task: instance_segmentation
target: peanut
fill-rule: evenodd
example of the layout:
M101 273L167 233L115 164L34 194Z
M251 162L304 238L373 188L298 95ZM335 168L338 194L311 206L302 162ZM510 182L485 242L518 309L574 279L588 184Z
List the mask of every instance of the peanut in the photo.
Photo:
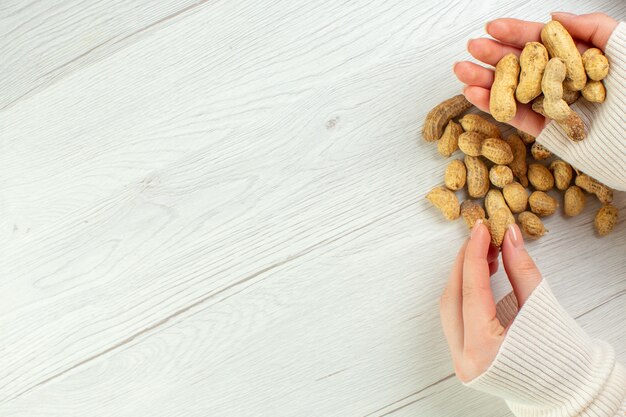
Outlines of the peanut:
M565 192L563 198L564 204L564 211L565 215L572 217L577 215L581 213L585 206L586 198L582 190L577 185L570 186Z
M582 60L586 73L591 80L600 81L607 76L609 69L609 61L599 48L588 48L582 55Z
M426 141L431 142L438 140L442 136L443 132L449 121L458 116L471 107L473 105L462 95L457 95L441 103L432 109L428 114L425 120L422 135Z
M511 213L507 208L503 207L496 210L494 214L489 219L489 225L491 236L491 241L494 246L500 247L503 241L504 236L509 225L515 224L515 219Z
M497 63L495 72L494 81L491 88L490 101L490 114L497 120L501 122L507 123L515 116L517 107L515 97L515 91L517 86L520 69L518 59L514 54L511 53L506 55Z
M503 196L502 192L496 189L490 189L486 195L484 201L485 208L488 216L490 217L500 208L506 208L510 210Z
M460 189L464 187L466 182L466 178L467 174L465 164L460 160L453 160L447 165L444 176L444 183L448 189L455 191Z
M524 211L518 215L518 221L520 225L521 230L524 235L531 239L537 239L544 235L548 231L545 227L541 219L532 212Z
M597 103L601 103L605 101L606 97L606 90L604 86L602 81L598 81L590 80L581 91L583 96L587 101Z
M549 58L546 48L540 42L527 42L520 56L520 79L515 94L517 101L525 104L536 98L542 93L541 86L541 82L545 68Z
M571 36L561 23L553 20L547 23L543 28L541 32L541 38L543 43L547 49L551 58L558 58L562 60L566 67L566 78L564 84L565 88L575 91L581 90L585 85L587 79L581 56Z
M569 186L573 177L573 171L571 165L564 161L560 160L554 160L550 165L549 169L552 171L555 182L556 188L562 191L566 190Z
M489 176L487 167L480 157L476 157L467 155L465 158L465 163L467 170L467 182L468 194L473 198L480 198L485 196L489 189Z
M458 138L458 146L461 151L467 155L472 156L480 156L481 152L481 145L483 140L483 136L476 132L463 132Z
M499 188L502 188L508 184L513 183L513 174L512 169L505 165L494 165L489 172L489 177L491 184Z
M570 105L577 101L581 94L580 91L573 91L565 89L563 91L563 100L569 105Z
M575 180L575 185L581 188L585 191L589 193L594 194L602 203L607 204L613 201L613 191L608 187L596 180L586 174L580 173Z
M547 64L542 83L542 89L544 96L542 103L543 107L543 113L557 122L564 130L570 139L577 141L584 139L585 135L584 125L581 118L569 106L563 99L563 82L566 72L566 66L563 60L559 58L552 58ZM535 102L532 107L535 109Z
M428 193L426 197L432 204L440 210L446 219L451 220L457 219L460 215L460 205L455 193L444 187L436 187Z
M460 207L462 217L470 230L473 227L475 222L480 219L485 219L485 212L481 205L472 200L464 200Z
M536 142L531 146L531 155L537 160L544 160L549 158L552 156L552 152L540 144Z
M488 121L482 117L478 115L474 114L468 114L459 120L459 121L463 128L467 132L475 132L480 134L484 137L501 137L500 131L496 125Z
M462 127L457 123L451 120L450 120L443 133L441 137L438 141L438 151L442 156L447 157L451 156L458 148L458 137L463 131Z
M481 146L481 155L493 162L497 164L510 164L513 160L513 154L511 149L508 143L502 139L498 138L487 138L482 141Z
M552 197L544 192L540 191L534 191L528 199L528 201L531 211L539 216L548 216L554 213L558 209L558 204L557 200Z
M610 204L605 204L600 208L595 217L594 221L594 225L599 235L603 236L607 235L613 231L617 222L618 216L618 208Z
M544 165L533 163L528 166L528 177L529 181L533 186L536 190L543 191L547 191L553 188L554 184L554 179L552 175L548 169Z
M522 212L526 209L528 201L529 196L527 191L519 182L514 182L507 185L503 188L502 193L506 202L512 213L518 213Z
M512 151L514 159L509 165L513 173L524 187L528 187L527 168L526 156L527 152L526 147L518 134L511 134L505 139Z
M535 137L529 134L518 129L517 130L517 135L519 136L523 143L527 145L535 142Z

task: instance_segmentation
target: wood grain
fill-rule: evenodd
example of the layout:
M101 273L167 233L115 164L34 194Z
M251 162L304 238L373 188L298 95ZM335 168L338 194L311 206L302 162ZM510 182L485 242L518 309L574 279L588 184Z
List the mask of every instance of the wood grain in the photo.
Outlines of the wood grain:
M446 162L433 147L418 140L421 122L431 106L461 88L445 66L465 57L465 39L481 35L484 20L505 15L544 21L547 11L562 7L564 2L495 2L477 7L460 1L434 4L397 1L380 4L321 2L307 3L271 1L263 4L205 3L76 68L51 83L28 73L20 82L38 91L2 110L0 122L0 327L4 341L0 347L0 414L8 416L150 415L155 416L259 415L382 415L424 396L401 412L431 417L438 406L452 416L457 406L468 416L505 415L507 409L493 399L463 389L453 378L436 306L452 261L450 254L466 235L464 224L444 222L422 197L440 181ZM588 321L588 328L610 338L623 352L626 338L610 334L623 303L626 233L623 219L615 233L601 240L592 234L595 201L578 218L551 217L545 222L551 233L529 248L565 308L583 320L601 313L610 319ZM601 9L624 19L626 6L608 1L578 3L576 11ZM97 5L112 15L127 15L126 6L83 4L72 9L88 23L96 18L84 11ZM71 28L72 17L41 9L47 25ZM41 48L58 61L53 36ZM503 274L495 276L499 296L508 289ZM41 35L24 33L26 44L36 45ZM616 194L616 205L626 211L625 194ZM102 31L119 30L105 22Z

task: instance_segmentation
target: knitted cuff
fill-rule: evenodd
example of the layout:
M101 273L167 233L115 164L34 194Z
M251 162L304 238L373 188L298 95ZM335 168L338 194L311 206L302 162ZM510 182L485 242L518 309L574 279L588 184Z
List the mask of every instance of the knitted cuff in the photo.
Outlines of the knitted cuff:
M571 106L580 116L586 126L587 136L583 141L574 142L567 138L563 130L555 122L551 122L541 133L537 138L538 142L554 153L582 171L614 189L626 191L626 146L624 140L626 132L626 23L622 22L616 28L610 38L605 49L605 53L610 62L610 72L603 81L607 91L606 102L597 104L588 102L582 98Z
M500 397L506 400L513 413L518 416L548 417L583 416L617 416L626 401L626 370L615 362L615 355L612 347L604 342L592 340L563 309L553 295L545 279L535 290L523 306L514 320L494 361L488 370L465 385Z

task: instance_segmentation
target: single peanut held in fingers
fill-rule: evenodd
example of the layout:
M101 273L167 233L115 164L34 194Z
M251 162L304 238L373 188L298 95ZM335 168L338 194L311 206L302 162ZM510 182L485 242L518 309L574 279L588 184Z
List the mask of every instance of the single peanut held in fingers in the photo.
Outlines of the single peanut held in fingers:
M524 187L528 187L527 168L526 156L527 154L526 146L520 136L516 134L511 134L505 139L512 151L514 159L509 165L514 175Z
M498 127L494 124L485 119L479 115L475 114L465 114L459 121L465 132L474 132L478 133L484 137L501 137L500 131Z
M562 60L566 67L566 75L564 85L568 90L577 91L581 90L585 85L587 78L581 56L569 32L557 21L552 20L545 25L541 32L541 38L542 42L546 47L551 58L558 58Z
M611 233L614 229L617 223L618 215L618 208L610 204L605 204L600 208L595 217L594 221L594 225L597 231L600 236L605 236Z
M613 191L608 187L591 177L583 173L576 175L575 184L582 189L587 192L595 195L602 203L607 204L612 202L613 198Z
M470 230L472 229L476 221L480 219L485 219L485 212L481 205L472 200L464 200L460 207L461 209L461 215Z
M552 175L548 169L544 165L533 163L528 166L528 177L529 181L536 190L543 191L547 191L553 188L554 184L554 179Z
M484 138L480 133L474 132L468 131L470 132L463 132L458 138L458 146L464 154L471 156L481 156L481 145Z
M541 219L532 212L524 211L518 215L518 220L522 233L527 237L534 240L541 237L548 231L545 227Z
M575 216L579 214L583 211L585 205L586 199L585 195L581 189L576 185L571 186L565 191L563 200L564 202L564 211L565 215L571 217Z
M483 198L489 190L489 176L486 164L478 157L471 156L467 155L464 159L467 170L467 184L468 194L473 198Z
M598 81L590 80L581 91L583 96L587 101L595 103L601 103L605 101L606 97L606 90L604 86L602 81Z
M570 184L573 177L573 170L570 164L564 161L560 160L554 160L550 165L549 169L552 171L555 183L557 189L562 191L567 190Z
M446 126L448 125L449 121L458 116L471 107L473 105L462 95L457 95L441 103L432 109L428 114L425 120L422 133L424 140L431 142L438 140L442 135Z
M524 104L528 103L537 97L542 93L541 82L546 65L549 59L547 50L540 42L527 42L520 56L520 75L519 82L515 94L517 101Z
M451 220L457 219L460 215L460 205L455 193L444 187L436 187L427 194L426 198L436 207L440 210L446 219Z
M497 63L495 72L494 81L491 88L490 101L490 113L496 120L507 124L516 115L517 107L515 97L515 92L517 87L520 68L518 59L515 54L510 53L506 55Z
M489 177L491 184L498 188L502 188L508 184L512 183L514 179L512 169L505 165L494 165L489 172Z
M502 139L498 138L487 138L482 141L481 146L481 155L494 163L503 165L511 163L514 159L512 151L508 143Z
M460 160L452 160L446 168L444 176L444 183L448 189L455 191L460 189L464 187L466 183L466 168L464 163Z
M582 60L587 76L592 80L597 81L601 81L607 76L609 69L609 61L599 48L588 48L582 55Z
M488 217L491 217L498 209L503 208L510 210L505 200L501 191L496 189L490 189L486 195L484 199L484 203L486 211Z
M584 139L585 135L584 125L580 116L570 108L568 104L563 99L563 82L566 72L566 67L564 61L559 58L552 58L547 64L542 82L543 100L536 100L533 104L533 110L538 112L539 102L543 103L541 113L555 120L564 130L570 139L577 141Z
M509 225L515 224L515 218L511 213L508 208L502 208L497 209L494 214L489 218L489 225L491 236L491 241L493 245L497 247L501 247L503 240L504 236Z
M552 197L544 192L540 191L535 191L529 196L528 201L531 211L537 215L542 217L551 215L555 213L558 207L558 201Z
M552 156L552 152L550 151L542 145L536 142L531 146L531 155L537 160L544 160L549 158Z
M517 182L512 183L507 185L503 188L502 193L506 202L512 213L520 213L526 210L527 205L529 196L525 188L521 184Z

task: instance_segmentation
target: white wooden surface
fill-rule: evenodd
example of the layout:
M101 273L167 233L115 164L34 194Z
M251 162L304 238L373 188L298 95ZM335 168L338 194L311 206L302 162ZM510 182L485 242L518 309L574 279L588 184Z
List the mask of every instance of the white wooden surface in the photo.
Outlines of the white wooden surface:
M463 388L454 376L438 321L437 303L455 252L466 232L462 223L447 224L422 198L439 181L446 162L417 137L429 107L460 89L449 69L455 60L466 59L465 40L482 35L485 21L502 15L546 21L549 10L602 11L626 19L624 2L586 1L409 2L72 1L1 2L0 9L0 328L0 414L4 416L303 416L389 415L426 416L510 416L502 401ZM626 225L621 221L615 234L600 240L592 233L593 202L580 217L566 221L557 215L547 221L550 234L529 248L563 304L592 335L610 340L625 361ZM501 272L495 278L500 296L507 290ZM615 204L626 211L626 196L618 193Z

